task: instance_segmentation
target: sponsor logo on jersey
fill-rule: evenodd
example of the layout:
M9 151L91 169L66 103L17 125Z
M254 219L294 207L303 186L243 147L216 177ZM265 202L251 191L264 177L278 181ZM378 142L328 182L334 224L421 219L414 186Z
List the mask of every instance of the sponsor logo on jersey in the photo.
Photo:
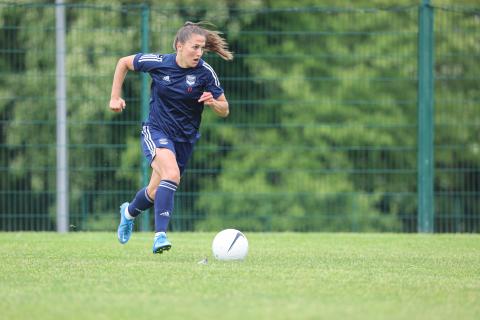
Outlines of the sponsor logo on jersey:
M192 75L187 75L186 77L186 81L187 85L192 86L195 84L196 80L196 76Z

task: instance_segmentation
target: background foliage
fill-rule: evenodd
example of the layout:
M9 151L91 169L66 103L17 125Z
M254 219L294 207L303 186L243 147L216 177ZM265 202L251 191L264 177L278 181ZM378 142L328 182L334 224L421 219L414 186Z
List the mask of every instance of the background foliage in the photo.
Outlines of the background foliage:
M160 6L149 2L149 47L152 52L169 53L175 31L187 20L210 20L222 30L236 55L234 62L225 62L210 53L205 58L217 71L231 105L231 116L224 121L206 110L202 126L202 137L177 194L176 209L171 228L178 230L213 230L232 226L247 230L341 231L416 231L417 195L417 63L418 3L413 1L395 2L394 8L389 1L344 1L340 7L335 2L297 1L294 9L290 1L225 1L166 1ZM67 67L70 187L70 219L73 230L106 230L115 228L118 204L130 200L142 183L139 135L141 116L140 83L138 74L130 73L123 89L128 107L120 116L110 112L107 107L114 67L119 57L141 51L141 5L123 5L122 1L87 2L81 5L67 4ZM0 230L49 230L54 228L55 199L55 9L54 5L20 2L15 5L0 3L0 147ZM436 231L478 231L479 219L478 189L479 75L479 19L475 1L464 1L461 6L435 2L435 179Z

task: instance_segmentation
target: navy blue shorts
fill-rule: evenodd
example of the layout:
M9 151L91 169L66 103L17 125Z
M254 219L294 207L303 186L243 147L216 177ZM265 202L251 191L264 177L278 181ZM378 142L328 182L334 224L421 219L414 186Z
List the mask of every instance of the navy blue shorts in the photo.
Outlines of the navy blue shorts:
M183 173L190 158L194 148L195 143L185 142L177 142L173 141L167 136L163 132L156 130L149 126L143 125L142 132L142 146L145 157L147 158L150 165L153 160L155 156L155 148L165 148L171 150L175 154L176 158L177 164L180 170L180 176Z

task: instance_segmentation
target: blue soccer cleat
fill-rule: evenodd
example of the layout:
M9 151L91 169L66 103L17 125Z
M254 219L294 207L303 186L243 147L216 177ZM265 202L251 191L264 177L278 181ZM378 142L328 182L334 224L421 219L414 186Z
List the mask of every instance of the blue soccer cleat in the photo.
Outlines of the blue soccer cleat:
M121 220L117 231L118 239L121 244L124 244L128 242L133 231L134 221L134 219L130 220L125 217L125 211L129 204L127 201L120 206L120 212Z
M163 251L166 251L170 249L171 248L171 244L168 240L166 235L165 232L158 232L154 239L153 248L153 252L154 254L159 253L163 253Z

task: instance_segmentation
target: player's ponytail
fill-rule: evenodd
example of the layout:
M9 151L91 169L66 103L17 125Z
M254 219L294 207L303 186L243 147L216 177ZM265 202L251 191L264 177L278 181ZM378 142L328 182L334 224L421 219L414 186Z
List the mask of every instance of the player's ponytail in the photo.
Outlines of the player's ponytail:
M206 37L205 51L213 51L218 55L225 60L233 60L233 53L228 50L228 44L225 39L221 37L221 32L215 31L207 28L214 25L208 22L203 22L195 23L187 21L182 27L178 30L174 40L173 45L174 50L176 50L177 43L184 43L190 38L192 34L198 34Z

